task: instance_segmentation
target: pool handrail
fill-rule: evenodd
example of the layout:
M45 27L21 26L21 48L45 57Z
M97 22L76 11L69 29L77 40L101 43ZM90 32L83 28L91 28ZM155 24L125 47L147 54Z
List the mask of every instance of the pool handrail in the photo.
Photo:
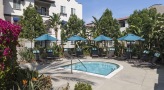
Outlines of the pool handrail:
M85 68L87 72L87 69L85 65L80 61L81 60L77 58L84 67L85 67Z

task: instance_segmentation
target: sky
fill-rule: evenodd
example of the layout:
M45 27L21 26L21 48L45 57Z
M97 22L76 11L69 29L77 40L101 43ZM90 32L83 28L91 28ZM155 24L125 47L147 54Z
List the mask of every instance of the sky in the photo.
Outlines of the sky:
M86 24L92 22L93 20L92 16L97 17L95 18L100 18L100 17L107 8L112 11L113 17L119 19L117 18L121 18L126 17L131 15L129 14L133 14L133 11L136 10L141 10L145 8L147 8L155 4L160 4L164 5L164 0L75 0L78 2L82 4L83 6L83 20L84 20Z

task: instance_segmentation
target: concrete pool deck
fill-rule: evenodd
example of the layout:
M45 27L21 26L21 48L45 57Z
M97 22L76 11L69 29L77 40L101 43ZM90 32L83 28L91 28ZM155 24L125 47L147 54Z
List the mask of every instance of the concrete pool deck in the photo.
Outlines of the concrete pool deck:
M68 82L70 86L70 90L73 90L74 86L78 81L82 82L86 82L92 85L93 90L164 90L164 67L162 66L158 69L142 68L134 67L133 64L131 64L126 61L120 61L112 59L108 59L96 58L93 59L89 57L85 58L87 59L79 59L82 61L101 61L114 63L122 65L124 68L115 75L109 79L107 78L99 77L78 72L73 72L73 74L71 74L71 72L67 70L61 69L59 69L59 67L65 65L70 64L70 60L64 59L61 61L55 61L50 64L44 65L39 65L38 67L38 71L46 75L50 75L52 77L53 89L56 90L62 90L61 87L63 87L67 85ZM78 62L77 58L72 61L75 62L73 63Z

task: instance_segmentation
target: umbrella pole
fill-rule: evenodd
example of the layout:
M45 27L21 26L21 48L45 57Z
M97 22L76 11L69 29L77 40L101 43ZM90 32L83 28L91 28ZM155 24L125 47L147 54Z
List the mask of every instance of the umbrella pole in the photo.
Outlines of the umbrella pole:
M46 39L45 41L45 49L46 47Z
M45 41L45 48L47 53L47 48L46 47L47 47L46 43L46 39Z
M71 61L71 74L73 74L72 69L72 58Z
M132 56L131 55L131 40L130 43L130 47L129 45L130 53L130 60Z

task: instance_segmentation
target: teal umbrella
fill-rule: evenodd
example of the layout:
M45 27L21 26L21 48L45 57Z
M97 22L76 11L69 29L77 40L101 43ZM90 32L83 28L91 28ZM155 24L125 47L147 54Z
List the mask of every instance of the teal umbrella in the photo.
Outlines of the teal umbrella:
M57 41L57 39L53 37L48 34L45 34L41 36L36 38L35 40L38 41L47 41L45 40L50 41Z
M123 41L129 41L130 43L129 49L128 50L130 53L130 60L131 58L131 52L132 52L130 48L131 44L131 42L136 41L144 41L146 39L143 39L143 38L133 34L128 34L120 38L118 38L118 40Z
M46 41L57 41L57 39L53 37L48 34L44 34L41 36L36 38L35 40L38 41L45 41L45 48L46 46Z
M97 37L93 40L98 41L108 41L113 40L111 38L103 35L101 35Z
M70 37L66 40L71 41L82 41L87 40L77 35L74 35Z
M143 38L133 34L128 34L120 38L118 38L118 40L123 41L135 41L139 40L144 41L144 39Z

